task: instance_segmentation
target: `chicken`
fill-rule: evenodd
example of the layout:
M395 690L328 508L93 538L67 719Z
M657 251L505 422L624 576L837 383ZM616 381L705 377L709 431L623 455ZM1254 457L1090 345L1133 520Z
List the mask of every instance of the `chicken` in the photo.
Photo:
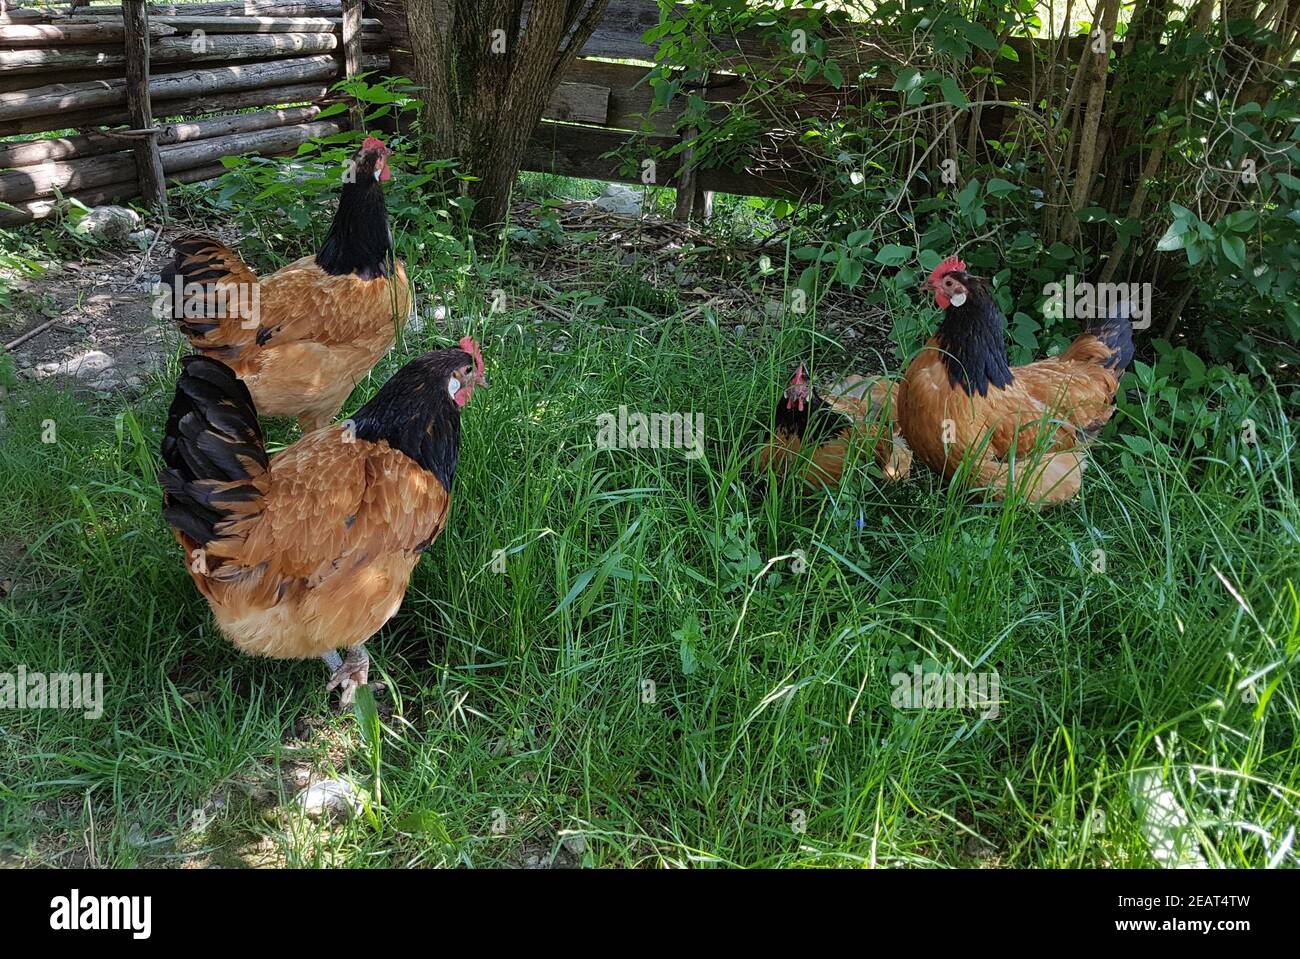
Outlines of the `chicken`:
M319 252L260 279L231 249L212 237L190 234L173 242L174 260L160 275L171 314L196 350L229 366L247 384L260 415L296 417L305 433L332 421L356 384L394 344L397 330L407 319L413 303L404 265L395 257L381 182L391 179L386 146L370 136L350 163L333 223Z
M932 469L951 479L965 461L965 482L987 488L999 499L1015 486L1036 505L1049 505L1073 498L1080 488L1084 466L1083 443L1096 435L1112 415L1119 382L1133 355L1132 329L1126 304L1074 340L1061 355L1016 368L1009 367L1004 340L1005 318L992 298L987 281L968 274L964 263L952 256L934 270L927 281L945 316L936 333L910 365L902 381L898 404L901 432L915 454Z
M895 386L884 378L866 378L853 374L827 391L825 398L813 387L801 362L776 408L774 420L775 434L759 453L756 468L762 474L770 468L778 478L795 471L808 487L832 486L840 480L850 448L857 442L872 446L875 461L889 481L899 481L909 475L912 455L894 425ZM810 453L803 448L815 443Z
M398 611L415 565L446 525L460 446L460 413L477 387L486 385L480 348L467 336L458 348L433 351L406 364L350 420L309 433L269 461L249 390L226 365L203 355L185 357L162 441L164 516L186 554L190 575L226 638L244 653L279 658L323 657L332 670L327 689L341 687L343 706L367 680L368 658L363 643ZM347 659L339 659L337 648L348 648Z

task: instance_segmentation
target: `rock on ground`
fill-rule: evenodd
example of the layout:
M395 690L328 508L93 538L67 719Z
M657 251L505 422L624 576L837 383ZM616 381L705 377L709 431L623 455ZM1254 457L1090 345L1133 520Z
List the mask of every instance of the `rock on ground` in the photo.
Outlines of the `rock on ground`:
M129 208L111 205L93 207L74 227L76 233L115 243L125 242L129 235L139 227L141 220L139 214Z
M598 209L610 213L629 216L639 216L642 209L642 197L640 193L632 188L622 184L611 183L606 188L602 195L593 201L593 205Z

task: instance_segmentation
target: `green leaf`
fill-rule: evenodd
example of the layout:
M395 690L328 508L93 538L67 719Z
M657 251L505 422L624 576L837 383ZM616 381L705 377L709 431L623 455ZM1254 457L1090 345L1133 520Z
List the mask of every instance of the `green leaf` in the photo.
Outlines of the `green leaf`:
M1175 251L1184 248L1184 230L1185 224L1180 220L1175 220L1160 239L1157 244L1156 250L1166 252Z
M1136 453L1143 454L1152 452L1153 448L1150 441L1146 438L1141 436L1130 434L1121 434L1120 439L1127 446Z
M683 675L690 676L695 672L698 666L698 659L696 651L704 639L696 613L690 613L680 629L673 631L672 636L679 641L679 653Z
M1205 363L1194 353L1189 350L1182 350L1180 358L1185 368L1188 382L1184 385L1194 387L1198 385L1204 380L1206 372Z
M427 809L408 813L395 823L395 829L400 832L416 834L421 833L433 834L444 842L451 842L451 838L440 816L435 810Z
M1255 226L1258 221L1258 213L1252 209L1241 209L1227 215L1220 222L1220 227L1239 233L1250 232Z
M624 556L623 547L639 527L640 519L633 521L620 537L602 556L598 563L580 573L567 593L547 618L551 618L558 615L572 604L589 586L593 586L593 590L579 608L579 618L585 618L598 593L614 568Z
M911 259L915 252L913 247L894 244L888 244L876 253L875 262L887 266L899 266Z
M985 26L977 22L961 22L960 28L965 37L977 46L988 51L997 48L996 36Z
M979 178L974 178L960 191L957 198L959 206L963 213L969 213L973 207L978 195L981 184Z
M1224 254L1233 264L1240 268L1244 268L1246 264L1245 244L1241 237L1226 235L1221 238L1220 244Z
M990 195L997 197L1004 196L1014 191L1017 187L1010 182L999 178L991 178L986 186L986 192Z
M969 105L969 101L961 89L955 78L946 75L940 82L940 88L945 100L960 109L964 109Z
M1294 339L1300 340L1300 304L1290 300L1285 304L1286 323L1288 331Z
M845 285L852 286L856 285L864 272L864 263L853 257L847 256L840 260L836 271L839 278Z
M829 60L825 62L823 73L824 78L832 85L838 89L843 86L844 79L842 71L837 62L833 60Z
M897 92L907 91L910 92L920 84L921 78L920 70L915 67L908 67L896 75L895 82L891 89Z

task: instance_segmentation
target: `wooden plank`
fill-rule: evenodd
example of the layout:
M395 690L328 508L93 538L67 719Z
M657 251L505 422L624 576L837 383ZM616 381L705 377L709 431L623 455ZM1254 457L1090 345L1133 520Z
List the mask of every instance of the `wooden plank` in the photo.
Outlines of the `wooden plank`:
M0 25L39 23L48 21L52 15L47 11L39 9L10 6L0 16Z
M524 170L569 176L641 184L640 168L624 169L617 159L604 158L604 154L626 147L630 140L629 135L621 132L543 121L534 133L525 150L522 166ZM676 176L679 165L676 157L658 163L655 172L656 185L670 186ZM675 143L674 138L650 138L651 144L667 149Z
M606 88L609 92L604 125L613 128L639 131L645 129L644 119L649 112L653 99L653 91L646 80L650 67L638 66L583 59L577 59L565 76L565 82L588 84ZM647 130L671 135L675 118L681 111L675 106L656 115L650 121ZM545 114L548 119L564 119L560 117Z
M0 211L0 225L11 225L51 216L58 212L62 202L52 197L16 203L17 211ZM102 187L80 192L77 199L89 206L110 202L121 202L138 195L138 185L133 181L123 181ZM169 183L191 183L214 179L227 172L223 164L215 163L172 172L166 176ZM296 152L296 148L280 154L261 154L268 156L286 155Z
M81 44L122 44L125 40L125 26L115 21L106 22L0 25L0 46L5 48ZM174 26L150 22L149 33L151 37L170 36L178 31Z
M322 107L311 105L199 120L188 120L159 125L160 129L157 139L160 146L311 121L320 113ZM0 169L20 168L55 161L84 158L122 151L128 144L123 138L102 132L94 132L87 135L39 139L0 145Z
M52 194L56 188L66 195L76 196L88 189L135 178L136 166L132 153L123 151L104 156L60 162L50 162L37 166L0 174L0 199L10 204Z
M320 139L339 133L343 128L342 124L333 120L325 120L207 138L192 142L175 144L160 148L164 168L169 172L217 162L223 157L248 154L271 155L287 152L311 140Z
M405 0L365 0L365 13L379 20L394 46L410 51L410 40L405 8Z
M158 64L257 59L330 52L339 46L339 38L331 33L283 34L202 35L159 38L150 44L151 56ZM126 62L121 46L101 47L84 45L41 49L0 50L0 73L18 74L61 70L123 68Z
M649 63L656 62L656 45L643 43L641 36L660 21L656 0L610 0L605 16L583 49L582 56L640 60ZM846 78L871 66L884 67L880 78L870 85L887 88L892 85L894 72L906 65L898 62L887 53L895 44L876 42L884 38L856 30L854 24L824 21L821 31L810 30L811 35L820 35L828 42L829 56L839 60ZM1006 82L999 88L1000 99L1029 96L1033 83L1043 83L1042 64L1034 64L1035 54L1045 52L1050 42L1039 39L1018 37L1007 41L1021 58L1016 62L1001 60L997 63L998 76ZM762 30L752 29L735 34L717 33L711 38L720 58L716 66L720 69L770 65L783 52L774 49ZM1087 38L1070 38L1067 44L1066 65L1077 61ZM797 26L798 18L792 17L787 26Z
M129 179L135 172L135 162L130 152L125 151L93 157L52 162L0 174L0 199L12 203L51 195L57 189L65 195L81 198L85 191ZM270 155L294 150L303 143L340 132L341 124L328 120L275 127L257 131L237 133L160 147L161 163L166 174L215 162L222 157L254 153Z
M205 35L196 51L194 38L186 37L161 38L152 45L153 55L158 62L189 62L193 61L273 58L301 54L329 53L339 48L339 38L331 33L275 33L271 34Z
M149 3L150 16L208 16L333 17L341 16L340 0L264 0L243 0L243 2ZM120 16L120 10L107 6L79 8L75 13L78 18Z
M14 202L15 210L0 210L0 225L10 226L52 216L59 211L62 205L61 201L51 198ZM88 206L93 206L105 203L121 202L139 195L139 185L130 179L95 188L81 190L76 198Z
M655 63L655 47L642 42L641 37L645 32L659 23L660 14L656 0L610 0L604 17L581 52L581 57L604 57L620 59L634 59Z
M297 103L311 104L328 96L331 84L324 82L267 87L215 96L202 96L190 99L165 101L162 108L165 115L189 118L203 114L254 107L275 106Z
M607 121L610 90L606 87L585 83L565 81L558 86L542 115L550 119L565 121L600 124L604 125Z
M704 192L699 185L698 170L694 164L695 154L695 142L699 135L699 129L692 125L682 131L681 138L684 148L681 154L681 165L674 211L674 219L688 223L704 214ZM705 79L706 90L712 77L712 73L708 73ZM700 208L696 211L697 204Z
M342 17L333 17L177 16L151 17L151 22L183 32L201 30L213 34L256 33L341 33ZM384 34L384 25L379 19L363 18L361 27L364 34ZM97 23L108 25L115 21L107 17L94 18Z
M150 96L155 100L178 99L199 95L207 91L219 90L226 92L328 79L334 76L336 65L332 56L324 55L272 61L250 66L224 66L153 77L150 83ZM103 106L115 106L125 102L125 80L103 80L86 83L59 84L0 95L0 121Z
M273 87L234 93L166 101L158 108L161 116L193 118L203 114L254 107L314 102L328 96L330 84L316 83ZM43 132L56 129L79 129L128 123L129 117L125 108L111 111L100 109L84 111L73 111L50 116L28 118L10 123L0 123L0 137Z
M150 95L150 41L147 10L145 0L123 0L123 8L125 31L125 89L131 125L138 131L147 131L147 135L137 137L133 149L138 181L146 206L166 217L168 212L167 196L162 163L153 123Z
M567 176L638 184L642 183L639 164L631 168L623 168L618 159L604 158L605 154L625 148L631 141L631 135L622 132L543 121L535 132L526 149L522 169L534 172L554 173ZM697 184L702 190L759 196L816 196L817 179L808 172L797 170L782 170L774 163L768 166L742 170L723 170L703 169L698 171ZM674 187L680 173L680 157L670 157L657 161L654 186ZM670 137L650 137L644 142L663 149L671 148L677 141Z
M111 45L56 47L38 49L0 50L0 73L13 74L53 71L66 71L82 69L114 69L121 73L126 61L122 41Z

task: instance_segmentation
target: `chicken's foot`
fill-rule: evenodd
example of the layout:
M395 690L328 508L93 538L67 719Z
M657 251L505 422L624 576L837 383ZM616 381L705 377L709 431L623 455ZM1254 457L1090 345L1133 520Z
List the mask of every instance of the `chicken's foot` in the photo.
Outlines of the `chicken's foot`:
M351 706L357 687L366 685L368 681L369 656L361 644L348 649L346 658L340 658L335 650L321 656L332 673L326 687L327 692L337 688L341 689L340 707L345 708Z

